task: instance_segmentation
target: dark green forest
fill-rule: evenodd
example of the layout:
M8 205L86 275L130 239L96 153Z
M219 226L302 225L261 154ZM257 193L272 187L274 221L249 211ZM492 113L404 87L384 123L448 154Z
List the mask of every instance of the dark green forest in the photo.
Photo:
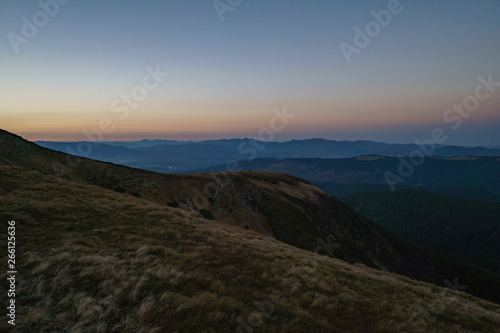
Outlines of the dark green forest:
M349 195L340 199L363 215L399 236L419 246L446 253L475 263L499 272L500 268L500 203L492 202L486 202L446 196L419 190L410 190L404 189L393 192L387 191L374 191Z

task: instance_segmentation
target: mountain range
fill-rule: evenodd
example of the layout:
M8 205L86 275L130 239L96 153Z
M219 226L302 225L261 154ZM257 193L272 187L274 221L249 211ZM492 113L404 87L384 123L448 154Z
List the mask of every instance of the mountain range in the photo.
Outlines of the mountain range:
M391 144L369 141L337 141L321 139L294 140L286 142L265 142L252 139L225 139L196 142L165 140L145 140L134 142L61 142L39 141L35 143L41 146L74 155L160 172L178 173L189 172L219 164L243 160L253 160L257 158L289 159L300 158L349 158L363 155L408 156L413 152L422 149L429 150L429 155L443 157L466 156L500 156L500 150L480 147L475 148L451 146L431 145L421 148L415 144Z

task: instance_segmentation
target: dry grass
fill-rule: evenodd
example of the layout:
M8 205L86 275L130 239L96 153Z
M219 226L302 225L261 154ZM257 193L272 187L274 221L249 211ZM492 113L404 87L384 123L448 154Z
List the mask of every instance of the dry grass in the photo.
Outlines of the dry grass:
M279 242L273 238L215 221L201 219L196 214L187 219L185 212L131 196L71 182L60 183L56 178L19 168L0 167L0 204L2 221L16 219L19 260L18 312L16 332L227 332L250 327L256 332L492 332L500 326L500 307L464 294L390 274L304 251ZM6 295L2 292L0 299L4 305ZM7 262L3 251L1 261Z
M68 223L61 227L66 232L84 230L109 214L109 209L114 210L115 223L126 228L117 234L120 243L124 232L129 232L130 220L126 214L134 213L133 196L153 202L144 206L141 218L146 221L165 219L164 206L182 208L174 211L186 214L180 219L186 219L195 214L200 218L204 217L258 232L264 235L273 236L280 241L313 252L319 245L318 239L325 240L332 237L342 246L330 250L330 254L349 263L361 263L374 268L383 266L393 272L442 286L444 280L459 276L461 283L468 285L467 292L500 304L500 276L481 268L411 246L361 216L338 201L307 182L294 177L281 174L264 172L227 172L191 175L174 175L162 174L81 158L74 164L75 157L42 148L7 132L0 130L0 165L24 167L48 175L55 175L54 163L62 167L72 160L71 167L61 175L61 182L50 184L34 181L26 185L25 191L39 195L36 205L27 208L30 212L19 216L39 231L41 220L50 220L51 216L58 216ZM99 186L91 192L102 193L98 206L93 202L94 198L87 196L80 198L81 210L73 213L73 202L66 200L67 190L58 185L72 180L72 187L84 190L88 184ZM97 236L90 234L77 242L77 244L98 248ZM11 188L5 187L6 194L19 198L24 194L16 193L15 181ZM52 200L43 200L47 185L54 192ZM41 242L52 240L44 234L40 233ZM103 189L125 194L113 196ZM96 226L96 232L101 232L102 228ZM171 230L164 230L164 234L171 234Z

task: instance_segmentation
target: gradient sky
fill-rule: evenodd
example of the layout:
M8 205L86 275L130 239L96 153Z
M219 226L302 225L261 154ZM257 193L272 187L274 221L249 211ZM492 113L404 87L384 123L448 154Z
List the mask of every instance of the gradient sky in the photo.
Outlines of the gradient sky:
M372 19L370 11L387 9L388 1L360 1L246 0L226 13L221 21L211 0L175 1L117 1L73 0L61 6L58 13L27 43L19 46L19 53L15 52L8 37L10 32L22 36L23 16L33 23L33 16L42 9L36 1L0 0L0 127L31 140L85 140L82 131L98 129L101 119L109 118L115 129L104 135L104 140L138 140L143 138L196 139L256 136L261 129L269 126L273 109L286 109L296 116L284 130L274 137L280 141L296 138L363 139L402 143L430 137L433 128L442 127L449 136L448 144L477 145L500 145L500 87L456 130L442 120L445 111L475 92L479 76L492 75L495 81L500 81L500 1L432 0L401 0L402 12L392 16L392 21L348 64L339 46L342 41L353 45L355 25L363 28ZM142 83L147 67L157 67L170 74L165 81L123 119L110 107L113 101Z

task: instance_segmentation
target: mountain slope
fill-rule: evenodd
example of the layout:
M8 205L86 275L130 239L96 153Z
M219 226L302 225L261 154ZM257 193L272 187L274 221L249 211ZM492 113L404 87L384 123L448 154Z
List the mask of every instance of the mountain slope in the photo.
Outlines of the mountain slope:
M6 132L0 132L0 165L22 167L48 175L58 175L61 182L72 181L92 185L137 197L162 205L179 208L188 216L192 212L201 217L212 219L275 237L278 240L302 249L327 254L351 263L362 263L368 266L386 270L443 286L444 281L459 277L462 284L467 285L467 292L500 303L500 280L499 276L475 266L463 263L454 259L411 246L360 215L336 199L301 179L286 175L261 172L229 172L188 175L173 175L161 174L75 157L46 149Z
M253 332L415 332L422 331L445 332L499 332L500 307L466 294L412 280L401 276L346 263L340 260L319 255L284 244L271 237L189 214L181 210L79 182L67 181L61 182L54 176L19 167L0 166L0 220L16 220L17 253L21 253L16 264L21 277L17 286L17 332L91 331L96 332ZM8 325L2 320L0 327L1 331L8 331ZM0 293L0 302L6 304L6 293ZM3 246L0 259L6 263L6 254ZM4 269L0 277L5 280L7 276Z
M368 218L406 240L423 247L446 253L475 262L481 261L482 264L489 266L500 272L500 262L498 256L500 252L500 203L486 202L443 196L419 190L399 190L393 193L389 191L379 191L360 193L341 198L341 200Z

